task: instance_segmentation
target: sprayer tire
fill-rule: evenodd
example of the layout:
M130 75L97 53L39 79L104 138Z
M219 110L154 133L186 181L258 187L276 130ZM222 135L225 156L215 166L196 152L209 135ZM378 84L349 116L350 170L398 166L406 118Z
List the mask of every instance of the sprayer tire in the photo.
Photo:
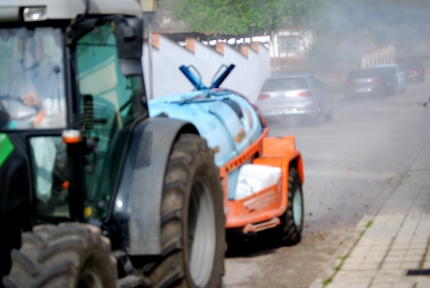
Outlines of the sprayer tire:
M300 242L302 233L304 213L303 196L302 188L300 178L298 173L296 169L292 167L289 172L288 179L288 201L287 208L285 212L281 218L281 225L277 227L281 245L285 245L287 246L294 245ZM294 201L299 201L299 204L294 205ZM294 219L295 212L298 219Z
M116 259L110 256L110 240L102 235L100 229L92 225L80 223L62 223L58 225L36 225L32 232L26 232L22 234L22 245L20 250L12 250L12 267L8 276L3 277L3 285L8 288L23 287L39 288L64 287L88 287L101 288L106 287L111 288L116 287Z
M221 287L224 272L225 234L225 216L223 210L223 193L221 188L218 170L215 165L213 151L207 147L206 140L197 135L191 134L182 134L175 143L172 150L165 175L162 205L161 241L162 251L160 260L143 265L143 276L148 279L152 287ZM201 243L202 235L206 236L204 245L194 246ZM201 207L206 207L203 214L198 214L203 211ZM199 218L202 222L192 222ZM197 259L193 263L190 259ZM195 250L201 253L195 254ZM195 263L200 263L196 267Z

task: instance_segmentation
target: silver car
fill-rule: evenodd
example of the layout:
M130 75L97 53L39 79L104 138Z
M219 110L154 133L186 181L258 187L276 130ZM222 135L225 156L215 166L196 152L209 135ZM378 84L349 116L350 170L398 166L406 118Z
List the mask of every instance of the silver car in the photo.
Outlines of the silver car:
M256 104L264 116L268 118L289 115L302 115L310 118L317 123L327 120L332 120L333 114L333 108L330 90L318 80L313 74L307 73L290 73L269 77L265 82L258 97Z

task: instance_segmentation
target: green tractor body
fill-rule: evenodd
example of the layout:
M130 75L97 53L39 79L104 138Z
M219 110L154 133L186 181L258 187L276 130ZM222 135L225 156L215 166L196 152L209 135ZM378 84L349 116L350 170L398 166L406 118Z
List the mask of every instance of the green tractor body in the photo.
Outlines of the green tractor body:
M0 169L12 153L14 149L14 147L9 138L8 138L6 134L0 134Z

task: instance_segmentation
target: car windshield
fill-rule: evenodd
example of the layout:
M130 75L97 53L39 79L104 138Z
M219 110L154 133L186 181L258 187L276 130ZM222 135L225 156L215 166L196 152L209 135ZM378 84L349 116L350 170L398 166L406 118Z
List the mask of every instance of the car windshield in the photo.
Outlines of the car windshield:
M62 29L49 27L40 27L35 29L17 28L4 28L0 29L0 72L0 110L3 116L0 125L0 130L23 129L44 129L61 128L65 126L66 115L64 110L65 102L64 75L62 44Z
M393 77L397 72L397 68L395 67L379 67L375 68L378 69L383 76L386 77Z
M356 79L369 78L378 77L380 74L375 70L359 70L355 71L352 71L350 74L349 78L352 79Z
M295 77L293 78L292 78L269 79L265 82L261 91L264 92L278 91L299 90L308 89L308 86L305 79L300 77Z

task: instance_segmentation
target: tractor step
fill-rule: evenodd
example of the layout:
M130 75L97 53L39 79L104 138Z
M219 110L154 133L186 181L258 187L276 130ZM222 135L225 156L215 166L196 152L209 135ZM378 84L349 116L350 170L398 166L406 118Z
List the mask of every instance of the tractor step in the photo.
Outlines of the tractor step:
M276 226L280 225L281 222L279 218L276 217L268 221L263 222L256 224L252 224L250 223L246 225L243 229L243 232L244 234L253 233L276 227Z

